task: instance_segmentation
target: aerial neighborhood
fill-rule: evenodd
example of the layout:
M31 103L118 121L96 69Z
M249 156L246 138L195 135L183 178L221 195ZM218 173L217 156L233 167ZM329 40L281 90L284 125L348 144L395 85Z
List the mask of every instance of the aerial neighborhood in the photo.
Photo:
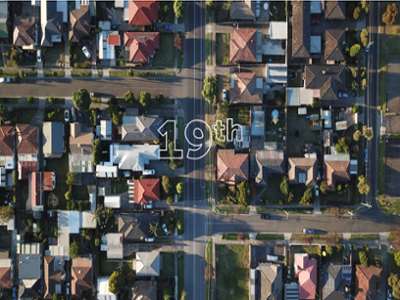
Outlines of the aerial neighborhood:
M276 1L228 0L182 1L0 0L0 299L107 300L297 300L301 299L346 300L400 299L400 32L399 2L347 1Z

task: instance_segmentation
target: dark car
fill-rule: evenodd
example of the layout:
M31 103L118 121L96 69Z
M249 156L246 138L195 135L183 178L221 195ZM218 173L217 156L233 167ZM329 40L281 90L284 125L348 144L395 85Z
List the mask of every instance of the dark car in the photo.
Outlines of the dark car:
M231 73L234 73L239 72L239 69L235 67L231 67L230 70Z
M266 220L270 219L270 215L268 214L262 214L261 217L261 219L266 219Z
M311 25L320 25L321 24L320 20L316 19L311 19Z
M78 111L78 114L80 122L85 123L86 123L86 117L84 113L80 111Z
M71 107L71 115L70 122L72 123L77 121L77 118L76 111L75 107Z
M23 80L19 77L15 77L17 78L11 78L11 83L21 83L22 81Z
M64 125L65 133L65 137L68 138L69 138L70 132L70 126L69 122L66 122Z

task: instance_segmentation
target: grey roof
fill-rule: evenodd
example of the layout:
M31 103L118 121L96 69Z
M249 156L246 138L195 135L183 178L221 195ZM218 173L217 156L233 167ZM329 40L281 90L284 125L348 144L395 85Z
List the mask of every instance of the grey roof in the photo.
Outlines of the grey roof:
M277 300L282 300L282 292L283 288L282 275L282 269L281 265L266 263L259 265L257 269L260 273L260 299Z
M320 100L337 100L339 91L345 91L345 66L305 66L305 87L308 89L320 89Z
M325 31L325 52L324 59L327 60L340 61L344 61L345 59L344 55L343 46L345 35L345 30L341 29L328 29L326 30Z
M156 116L123 116L123 124L121 127L121 142L151 142L159 139L159 135L158 128L160 128L163 122L163 119Z
M136 213L128 214L124 213L118 215L118 232L124 234L124 243L127 243L141 241L146 237L148 237L150 230L150 224L155 225L157 222L160 227L161 225L159 222L160 218L159 214L153 213Z
M256 183L259 185L268 185L268 174L281 174L285 173L285 165L284 154L282 150L261 150L256 152L256 158L258 173L256 179Z
M292 31L292 57L302 59L310 57L310 1L294 1L292 5L293 14Z
M63 17L63 13L61 12L56 12L50 17L48 17L42 42L42 46L46 46L51 47L53 46L52 37L52 36L57 35L62 36L63 32L60 30L60 26L62 26Z
M346 300L344 289L345 284L346 286L346 281L342 275L342 265L324 265L323 270L324 268L324 274L322 277L323 282L322 283L323 287L322 294L322 300Z
M233 20L237 19L248 20L254 20L256 16L254 12L255 8L255 1L246 1L242 2L232 2L230 8L230 18Z
M160 275L160 253L158 252L152 251L154 252L137 252L136 255L136 276L151 276L151 277Z
M36 279L41 277L41 270L42 258L41 254L20 254L19 257L19 265L18 263L19 271L19 278L24 279Z
M59 122L44 122L43 125L43 153L46 154L46 153L53 154L63 154L64 138L63 140L64 134L64 127L63 123Z
M42 288L42 281L41 279L37 279L35 280L19 280L19 299L31 299L42 298L41 290Z

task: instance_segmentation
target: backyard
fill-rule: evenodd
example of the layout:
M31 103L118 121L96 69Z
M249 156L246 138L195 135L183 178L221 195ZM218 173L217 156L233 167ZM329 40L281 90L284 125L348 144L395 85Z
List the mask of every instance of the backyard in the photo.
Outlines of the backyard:
M114 194L120 194L128 191L128 187L127 180L122 180L118 179L116 180L111 180L111 193Z
M174 37L173 33L161 33L160 36L160 48L156 53L154 56L152 64L153 66L166 67L174 67L175 58Z
M248 267L249 259L249 246L247 245L229 244L231 245L216 245L216 252L217 261L216 266L216 299L227 300L247 300L249 297L249 290L248 286L249 276L249 271Z
M228 117L233 119L233 124L235 124L237 123L241 125L250 125L250 108L248 107L230 107Z
M88 189L86 185L73 185L73 194L74 200L88 200L89 198Z
M66 177L69 169L68 156L69 155L65 154L60 158L56 158L50 159L45 160L45 171L54 171L56 174L56 189L49 194L53 194L56 196L58 205L57 204L57 208L61 209L65 209L66 206L65 195L68 189L68 185L66 183Z
M99 271L101 275L111 275L120 265L120 263L116 262L108 262L107 259L107 252L105 251L101 251L100 256L100 262Z
M229 34L226 34L216 33L216 61L217 65L227 65L230 63L229 58Z
M158 292L158 299L163 299L163 294L164 290L168 289L172 292L174 291L175 283L174 277L175 273L174 272L175 256L174 252L162 252L160 253L161 257L161 261L162 263L160 266L160 276L158 282L157 288Z

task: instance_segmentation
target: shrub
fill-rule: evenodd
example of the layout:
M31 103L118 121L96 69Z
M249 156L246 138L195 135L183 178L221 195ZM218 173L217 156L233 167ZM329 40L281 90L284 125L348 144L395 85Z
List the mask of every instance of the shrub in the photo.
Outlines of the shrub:
M169 203L169 205L173 204L174 200L175 199L171 196L169 196L166 201L168 205Z
M354 10L353 15L354 19L356 20L360 17L361 9L361 8L357 6Z
M33 96L31 95L29 96L28 96L27 100L29 104L33 104L35 100Z
M125 62L124 61L120 61L119 65L122 67L126 66L125 65Z
M350 56L353 57L357 56L361 48L362 47L358 44L354 44L350 49Z
M74 60L78 60L78 54L74 54L73 57Z
M129 77L133 77L134 75L134 73L132 69L130 68L127 72L127 76Z

